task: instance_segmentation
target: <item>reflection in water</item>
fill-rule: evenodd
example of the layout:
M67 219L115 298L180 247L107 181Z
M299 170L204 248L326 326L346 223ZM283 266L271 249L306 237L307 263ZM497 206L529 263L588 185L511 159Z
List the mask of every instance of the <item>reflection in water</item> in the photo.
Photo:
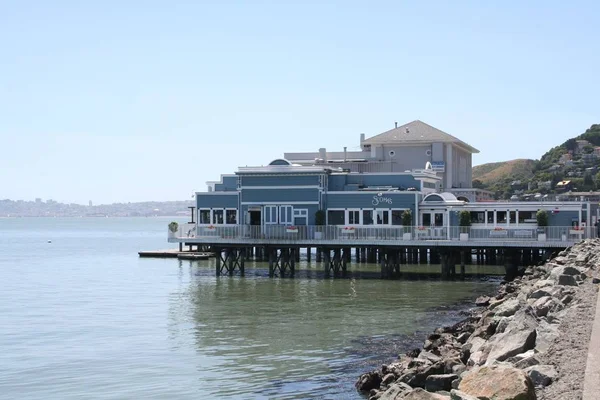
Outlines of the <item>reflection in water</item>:
M199 367L203 380L203 393L219 396L255 396L273 398L359 398L352 385L358 374L374 365L422 343L424 332L458 319L457 308L449 306L491 290L492 283L474 282L444 282L437 280L411 280L387 281L368 279L318 279L319 266L302 263L296 278L267 279L267 265L262 263L247 263L247 277L214 277L214 260L204 262L191 262L180 265L183 272L187 269L194 274L189 284L171 303L171 338L175 341L187 333L179 328L187 321L198 355L204 362ZM362 264L356 276L377 276L378 266Z

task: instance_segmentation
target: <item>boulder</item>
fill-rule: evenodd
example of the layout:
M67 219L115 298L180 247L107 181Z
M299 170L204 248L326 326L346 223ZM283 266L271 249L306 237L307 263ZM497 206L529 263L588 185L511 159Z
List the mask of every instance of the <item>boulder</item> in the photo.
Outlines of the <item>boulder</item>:
M551 296L546 296L539 298L533 303L532 307L534 312L536 316L541 317L546 316L550 310L554 305L554 303Z
M511 317L502 317L499 321L497 326L496 329L496 333L501 333L505 332L506 329L513 318Z
M410 386L405 383L401 382L397 382L392 384L388 389L379 396L379 400L400 400L405 398L404 396L413 390Z
M558 276L558 282L557 280L558 285L569 286L578 286L578 284L574 276L570 275L566 275L564 274Z
M381 383L383 385L388 385L392 383L396 380L396 376L392 373L389 373L383 377Z
M524 371L511 367L503 365L487 366L475 368L463 376L458 389L462 392L475 397L498 400L535 400L536 396L533 383Z
M529 377L535 386L544 387L550 385L556 378L559 375L554 366L550 365L537 365L526 368L524 371Z
M547 290L543 289L537 289L529 295L529 298L533 299L537 299L548 296L552 296L551 295Z
M451 389L451 394L450 399L453 400L479 400L478 398L470 395L458 390L454 389L452 391Z
M592 282L594 284L599 284L600 282L600 278L596 277L593 277Z
M423 360L427 361L431 363L435 363L441 360L441 357L438 356L428 351L422 351L417 359L418 360Z
M535 348L538 352L545 353L548 349L553 341L557 339L560 335L558 329L558 324L552 324L545 321L541 320L539 324L536 328L536 341Z
M458 375L454 374L442 374L440 375L431 375L426 378L425 387L426 390L432 392L436 392L444 390L444 391L448 391L452 389L452 381L458 379Z
M504 332L493 336L481 350L488 355L485 363L490 364L495 361L503 361L518 354L523 353L535 347L537 332L536 333L537 322L530 309L526 309L518 312L509 324Z
M494 314L497 316L511 316L515 314L521 306L521 305L518 299L512 299L505 301L505 302L494 309Z
M486 296L479 296L475 301L476 306L484 307L485 306L489 305L490 301L490 297Z
M450 397L443 395L426 391L420 388L416 388L405 396L402 400L450 400Z
M356 390L363 392L368 392L372 389L379 389L382 379L382 378L378 371L373 371L368 373L361 375L355 384Z
M403 382L407 383L414 388L418 387L423 388L425 387L426 378L431 375L439 375L445 373L445 366L443 361L439 361L441 362L436 363L421 370L417 370L411 378L407 381L401 378Z

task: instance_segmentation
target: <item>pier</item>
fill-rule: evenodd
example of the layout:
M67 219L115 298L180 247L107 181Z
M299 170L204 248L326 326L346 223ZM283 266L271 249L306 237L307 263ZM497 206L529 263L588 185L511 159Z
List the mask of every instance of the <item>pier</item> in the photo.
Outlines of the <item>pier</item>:
M416 228L354 229L350 232L345 232L337 226L311 226L295 227L277 226L263 227L241 226L216 228L209 234L205 231L199 236L195 230L184 226L177 232L169 232L169 242L191 247L208 249L216 255L216 275L245 275L245 261L252 259L269 262L269 276L294 276L300 253L304 251L309 262L316 248L316 262L321 262L325 277L343 276L349 269L353 259L357 262L379 263L383 280L402 277L402 266L408 264L439 264L441 277L445 279L464 278L466 265L475 262L482 265L504 265L507 278L516 277L519 267L540 263L551 255L573 245L585 237L593 235L593 231L574 231L567 227L550 227L513 230L481 230L467 228L445 229L437 231L438 236L431 236L432 231Z

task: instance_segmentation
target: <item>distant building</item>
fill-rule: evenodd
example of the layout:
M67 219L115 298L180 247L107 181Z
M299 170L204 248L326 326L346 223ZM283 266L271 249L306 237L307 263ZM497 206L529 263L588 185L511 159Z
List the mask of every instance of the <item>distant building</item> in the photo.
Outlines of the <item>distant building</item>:
M39 204L43 202L44 201L40 198L36 198L35 201L35 203Z
M89 207L92 207L93 205L92 200L89 200Z
M543 189L547 190L551 190L552 188L552 182L550 181L538 181L537 186L538 189L541 190Z
M567 192L572 190L572 182L569 180L566 180L558 182L555 188L557 192Z
M569 153L565 153L567 154L563 154L559 159L559 164L563 164L563 165L567 163L567 162L572 160L572 155Z

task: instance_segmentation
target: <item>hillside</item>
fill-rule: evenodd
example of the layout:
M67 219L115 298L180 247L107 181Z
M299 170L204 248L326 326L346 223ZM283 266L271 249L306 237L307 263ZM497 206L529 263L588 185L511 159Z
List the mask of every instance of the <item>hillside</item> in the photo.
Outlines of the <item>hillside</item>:
M477 180L481 182L485 185L489 185L496 181L511 178L511 180L515 180L519 179L523 180L530 179L534 174L534 168L536 164L536 160L523 159L510 160L512 161L489 163L480 165L473 167L473 180Z
M521 159L480 165L473 168L473 187L494 191L496 197L500 199L508 199L516 195L521 198L533 193L552 194L568 191L587 191L600 190L600 124L594 124L582 134L566 141L562 144L551 149L538 160ZM567 182L557 186L560 181Z

